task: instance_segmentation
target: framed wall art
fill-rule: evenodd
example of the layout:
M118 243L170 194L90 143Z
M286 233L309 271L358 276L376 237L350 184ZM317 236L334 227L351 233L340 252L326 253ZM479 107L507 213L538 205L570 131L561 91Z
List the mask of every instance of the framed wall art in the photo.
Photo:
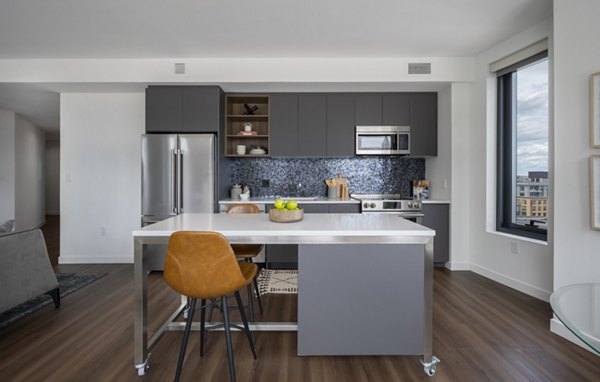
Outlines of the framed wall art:
M590 158L590 178L591 218L591 224L592 228L596 230L600 230L600 155L592 155Z
M591 144L592 148L600 148L600 73L595 73L590 76L590 122Z

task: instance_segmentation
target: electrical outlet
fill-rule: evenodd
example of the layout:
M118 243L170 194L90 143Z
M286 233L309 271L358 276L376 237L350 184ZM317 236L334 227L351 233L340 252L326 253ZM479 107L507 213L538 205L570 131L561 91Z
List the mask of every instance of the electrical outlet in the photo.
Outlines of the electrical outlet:
M448 184L448 182L445 178L442 183L442 188L445 190L447 190Z
M265 188L269 188L270 186L270 181L267 179L262 179L261 183L261 187Z
M510 252L514 254L519 254L519 243L517 242L510 242Z
M107 231L106 227L100 227L100 232L101 236L106 236L107 232Z

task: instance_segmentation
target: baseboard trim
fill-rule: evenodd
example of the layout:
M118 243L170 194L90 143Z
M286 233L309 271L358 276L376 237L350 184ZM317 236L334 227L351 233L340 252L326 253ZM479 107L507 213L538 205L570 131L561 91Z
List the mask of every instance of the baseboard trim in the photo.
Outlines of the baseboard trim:
M451 262L453 261L446 263L446 268L447 268L453 271L466 271L470 270L470 266L468 262Z
M133 257L129 256L123 256L101 257L86 257L80 256L70 257L59 256L58 260L59 264L121 264L125 263L126 264L133 263Z
M539 288L508 276L504 275L483 267L470 263L470 270L480 275L488 278L526 294L544 301L549 302L550 296L552 292L543 290Z
M559 320L553 317L550 321L550 331L555 334L573 343L594 354L599 355L591 349L582 341L577 337Z

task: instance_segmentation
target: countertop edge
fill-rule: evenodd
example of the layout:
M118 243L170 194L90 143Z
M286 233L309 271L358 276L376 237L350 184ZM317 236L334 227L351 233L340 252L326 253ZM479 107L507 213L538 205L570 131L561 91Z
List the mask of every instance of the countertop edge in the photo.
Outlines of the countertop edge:
M295 199L300 206L306 204L360 204L360 200L350 199L345 200L341 199L335 199L323 198L321 199L309 200ZM219 204L234 204L245 203L266 204L270 204L274 203L276 199L252 198L252 197L248 200L232 200L231 198L223 199L218 201ZM282 198L285 200L294 199L292 198Z
M422 200L421 203L424 204L451 204L451 202L447 200Z

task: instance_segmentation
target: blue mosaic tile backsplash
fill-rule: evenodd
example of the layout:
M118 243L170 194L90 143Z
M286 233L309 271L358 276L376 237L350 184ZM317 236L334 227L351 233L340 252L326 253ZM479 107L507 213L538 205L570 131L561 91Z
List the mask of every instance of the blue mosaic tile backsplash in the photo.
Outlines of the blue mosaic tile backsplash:
M411 180L425 178L425 159L419 158L391 157L356 157L352 158L238 158L231 161L231 182L249 186L252 196L327 196L327 188L323 180L336 177L339 172L348 180L350 193L368 194L375 193L394 193L408 198L411 194ZM269 187L262 187L262 179L269 180ZM298 189L299 182L303 187Z

